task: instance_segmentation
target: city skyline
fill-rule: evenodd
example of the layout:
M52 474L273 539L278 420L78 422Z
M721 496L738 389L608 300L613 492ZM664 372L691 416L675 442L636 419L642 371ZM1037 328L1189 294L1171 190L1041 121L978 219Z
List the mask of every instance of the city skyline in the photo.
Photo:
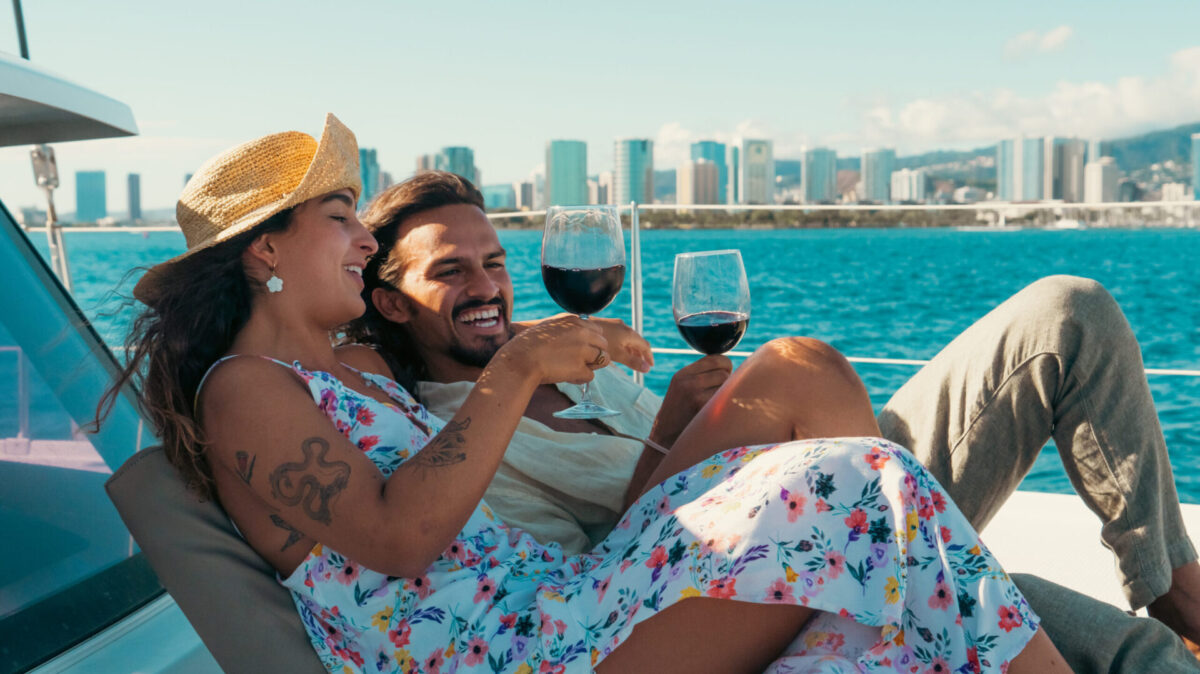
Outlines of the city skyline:
M544 141L571 137L589 144L589 176L614 168L612 138L639 137L654 140L656 166L675 167L688 158L691 144L704 138L728 144L738 137L773 139L775 157L797 158L802 147L828 147L842 156L858 156L866 147L894 147L899 154L978 147L1021 134L1113 138L1192 121L1200 105L1200 43L1190 29L1200 17L1196 3L1161 0L1140 4L1136 12L1119 3L1012 3L1000 14L971 6L949 13L935 3L859 8L765 2L751 11L733 11L725 4L662 2L649 9L622 0L598 9L516 3L506 8L471 2L451 7L367 1L333 11L320 2L242 3L216 0L198 12L164 3L115 2L103 5L35 3L25 8L33 62L130 104L140 125L141 138L64 144L56 148L64 177L60 208L71 212L74 170L103 169L114 175L141 173L143 209L170 207L178 194L180 179L218 151L260 135L291 128L317 134L325 111L336 112L399 180L410 174L416 156L439 147L471 146L487 184L523 181L544 164ZM586 92L559 94L548 83L559 82L609 48L609 35L633 27L653 37L615 50L610 65L592 75ZM0 183L10 204L40 204L24 149L0 152ZM9 17L0 17L0 50L16 52ZM110 211L124 212L125 189L109 180ZM93 49L95 25L106 25L104 50ZM163 29L183 21L193 28L181 34ZM276 64L269 79L253 64ZM534 28L539 40L512 39ZM496 77L476 78L481 63ZM902 70L877 67L888 62L905 62ZM224 19L233 11L246 20L232 23ZM191 94L202 81L204 97Z

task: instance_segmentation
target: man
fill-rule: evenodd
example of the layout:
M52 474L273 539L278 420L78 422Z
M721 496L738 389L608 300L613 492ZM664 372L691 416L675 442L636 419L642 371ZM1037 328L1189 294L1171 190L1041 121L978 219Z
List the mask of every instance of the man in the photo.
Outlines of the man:
M981 530L1028 471L1046 440L1053 435L1075 488L1105 522L1102 535L1117 556L1127 598L1193 641L1200 635L1200 566L1182 525L1169 462L1142 367L1139 348L1117 304L1097 283L1057 276L1033 284L970 327L896 393L877 419L884 435L913 451L940 481L974 525ZM509 338L513 293L502 246L485 214L479 192L466 181L449 173L429 172L387 190L372 203L363 219L381 246L364 273L368 313L347 332L352 339L376 346L400 378L434 414L448 419L467 394L484 365ZM582 552L601 540L645 484L681 432L730 377L732 364L722 356L707 356L677 372L662 400L609 367L599 370L592 390L597 402L623 412L603 422L556 419L552 413L574 404L576 387L544 385L534 395L485 499L501 518L544 541L559 541L568 553ZM1020 580L1055 643L1076 669L1153 666L1156 671L1192 671L1196 666L1179 640L1155 621L1129 619L1119 611L1037 578ZM645 343L618 324L607 324L611 358L643 369L649 365ZM754 401L756 411L788 402L766 398Z

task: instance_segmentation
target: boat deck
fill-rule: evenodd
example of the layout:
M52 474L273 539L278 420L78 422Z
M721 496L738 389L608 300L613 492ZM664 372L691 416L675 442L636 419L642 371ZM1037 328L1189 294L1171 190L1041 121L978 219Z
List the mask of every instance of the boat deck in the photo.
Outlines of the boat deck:
M1117 580L1114 556L1100 542L1100 522L1077 496L1019 491L1013 495L983 532L983 540L1007 571L1034 574L1111 604L1125 610L1129 608ZM1200 533L1200 505L1184 504L1182 508L1185 525L1193 537Z

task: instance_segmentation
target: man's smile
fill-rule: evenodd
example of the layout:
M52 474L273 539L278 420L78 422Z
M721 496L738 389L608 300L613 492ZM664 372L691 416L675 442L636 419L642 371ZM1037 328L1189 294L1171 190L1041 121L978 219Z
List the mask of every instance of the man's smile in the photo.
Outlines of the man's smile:
M459 331L467 335L482 336L491 336L501 334L505 331L505 325L504 314L501 302L496 301L482 306L472 306L468 308L462 308L456 311L455 323L459 326Z

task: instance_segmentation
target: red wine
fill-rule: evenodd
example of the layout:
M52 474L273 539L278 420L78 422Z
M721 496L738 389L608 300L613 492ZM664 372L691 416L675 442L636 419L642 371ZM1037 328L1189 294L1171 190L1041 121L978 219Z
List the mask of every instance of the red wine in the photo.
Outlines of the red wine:
M747 314L721 311L710 311L686 315L677 320L677 326L684 339L696 350L709 355L720 354L730 350L740 341L748 326L748 318Z
M578 314L592 315L602 310L612 301L622 286L625 274L625 265L619 265L596 269L571 269L542 265L542 273L544 284L553 300L566 311Z

